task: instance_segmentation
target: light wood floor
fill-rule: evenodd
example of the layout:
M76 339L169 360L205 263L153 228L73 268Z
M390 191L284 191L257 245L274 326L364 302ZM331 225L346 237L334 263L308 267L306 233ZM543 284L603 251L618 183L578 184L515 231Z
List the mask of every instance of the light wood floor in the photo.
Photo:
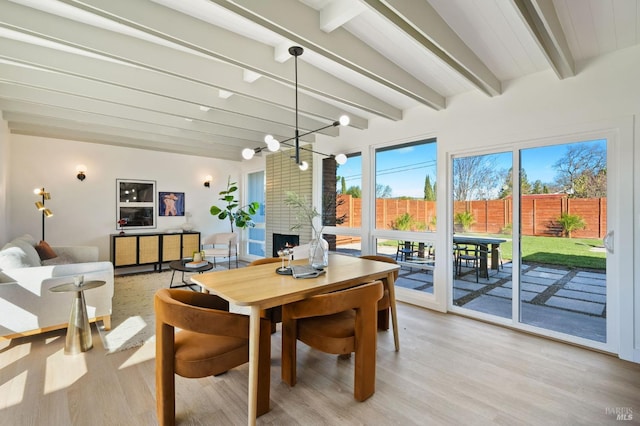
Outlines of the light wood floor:
M606 410L631 409L634 423L640 421L640 365L622 361L617 358L460 317L442 314L400 304L399 309L401 352L394 352L392 332L379 332L376 394L364 403L358 403L352 398L353 359L347 360L317 352L299 343L298 385L291 389L280 381L280 330L273 336L271 402L271 411L257 420L262 425L470 425L500 424L505 425L587 425L621 424ZM0 425L156 425L154 390L154 344L106 356L98 334L94 331L94 349L78 356L63 355L64 331L14 340L8 346L0 347ZM221 376L201 379L177 379L177 420L181 425L246 425L247 365Z

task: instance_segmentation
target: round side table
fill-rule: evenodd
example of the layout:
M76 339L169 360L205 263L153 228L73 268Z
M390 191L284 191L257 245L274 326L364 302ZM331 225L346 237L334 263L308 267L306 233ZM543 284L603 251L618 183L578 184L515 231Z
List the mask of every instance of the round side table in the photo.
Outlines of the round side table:
M186 272L194 272L201 273L213 269L213 265L211 262L207 262L207 264L196 268L191 268L186 266L187 261L188 263L192 259L184 259L182 260L177 260L170 262L169 266L172 271L172 276L169 288L178 288L187 287L193 290L192 286L197 284L192 283L185 281L184 274ZM182 284L178 285L173 285L174 277L176 271L182 271Z
M73 283L68 283L55 286L48 290L52 292L75 292L72 304L66 336L64 354L67 355L73 355L87 351L92 348L92 337L85 303L84 291L99 287L105 284L105 281L87 281L78 287Z

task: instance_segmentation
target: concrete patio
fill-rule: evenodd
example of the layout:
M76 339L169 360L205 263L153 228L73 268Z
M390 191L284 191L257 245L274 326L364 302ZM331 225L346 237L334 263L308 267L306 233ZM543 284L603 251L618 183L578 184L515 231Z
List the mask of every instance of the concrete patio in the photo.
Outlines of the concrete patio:
M606 342L606 276L604 271L571 269L553 265L528 264L523 266L523 272L521 276L521 322L523 323L601 342ZM460 276L454 278L453 291L453 305L506 318L511 318L512 278L512 263L505 263L499 271L491 270L489 279L480 277L477 284L475 273L472 268L463 267ZM433 274L429 271L402 266L396 286L433 293Z

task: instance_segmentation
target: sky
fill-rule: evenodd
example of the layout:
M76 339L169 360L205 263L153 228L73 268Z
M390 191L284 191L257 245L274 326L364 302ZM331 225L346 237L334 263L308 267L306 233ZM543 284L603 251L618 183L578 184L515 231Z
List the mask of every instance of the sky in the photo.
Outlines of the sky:
M436 143L425 143L423 144L376 152L376 183L392 187L392 197L405 196L422 198L424 194L424 185L426 174L430 176L431 183L436 182ZM569 144L562 144L521 150L521 166L525 169L529 183L539 180L543 183L551 183L555 180L556 172L552 166L557 160L562 158ZM362 187L361 180L362 175L361 156L349 158L346 164L338 167L338 175L345 178L347 188L354 186ZM497 168L507 171L512 165L512 151L495 154ZM606 140L595 140L588 143L606 145Z

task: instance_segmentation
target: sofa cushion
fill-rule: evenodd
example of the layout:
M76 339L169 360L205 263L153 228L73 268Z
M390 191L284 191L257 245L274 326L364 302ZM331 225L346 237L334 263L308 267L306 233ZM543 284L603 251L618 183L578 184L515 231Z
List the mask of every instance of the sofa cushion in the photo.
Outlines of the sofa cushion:
M26 267L32 267L41 266L39 255L32 244L26 240L21 238L17 238L6 244L0 252L1 258L3 259L0 263L0 268L4 269Z
M57 255L53 249L51 247L46 241L40 241L35 247L36 250L41 260L43 261L57 257Z
M75 261L70 255L66 253L62 253L62 254L53 258L47 259L42 261L42 266L61 265L67 264L71 264L75 263Z

